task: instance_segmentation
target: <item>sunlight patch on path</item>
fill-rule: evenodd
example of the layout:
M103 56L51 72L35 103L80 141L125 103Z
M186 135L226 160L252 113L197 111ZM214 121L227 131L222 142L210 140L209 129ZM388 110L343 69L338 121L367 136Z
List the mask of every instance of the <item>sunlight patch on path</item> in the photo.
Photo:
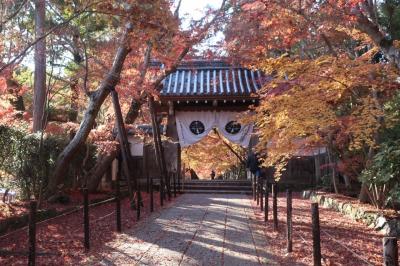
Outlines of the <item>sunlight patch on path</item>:
M230 265L269 265L273 263L266 249L268 249L262 229L256 221L254 214L251 210L250 199L244 195L189 194L185 194L179 197L174 205L159 212L140 222L135 228L126 230L113 241L106 244L104 250L95 256L90 258L87 264L92 265Z

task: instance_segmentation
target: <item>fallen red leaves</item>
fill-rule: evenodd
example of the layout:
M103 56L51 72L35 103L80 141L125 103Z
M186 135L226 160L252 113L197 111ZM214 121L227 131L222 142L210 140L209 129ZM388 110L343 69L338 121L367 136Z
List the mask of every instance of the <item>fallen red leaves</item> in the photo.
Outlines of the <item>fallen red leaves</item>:
M20 216L24 214L28 214L29 210L29 202L21 201L15 201L15 202L4 204L6 203L0 202L0 219L7 218L15 216ZM64 210L69 209L82 204L82 193L78 191L72 191L68 193L70 201L68 204L54 203L43 202L40 209L54 209L59 212ZM111 196L103 193L90 194L90 200L100 199L104 199Z
M49 254L37 257L37 265L79 265L87 256L94 255L108 242L114 239L116 234L115 203L104 204L90 209L90 240L91 248L89 253L84 253L83 240L83 212L80 211L67 216L60 217L37 225L37 252ZM0 250L17 251L28 251L27 231L21 231L3 238L0 237ZM126 230L133 227L137 223L136 216L136 211L130 209L130 204L128 199L121 201L122 217L122 229ZM0 257L0 265L27 265L27 256L9 256L7 257ZM150 198L147 193L143 193L144 208L142 208L141 217L144 218L150 214L150 208L149 206ZM154 203L155 211L160 210L159 198L159 194L154 193ZM167 200L166 205L170 204Z
M382 265L382 235L367 227L363 224L352 220L335 211L320 207L321 246L323 259L323 265L352 265L356 266L365 265ZM270 208L269 213L269 220L265 227L265 235L268 241L268 247L266 247L274 260L278 261L282 265L313 265L311 218L311 201L302 199L298 193L293 195L293 252L287 255L286 248L286 199L284 194L279 194L278 204L279 231L274 233L272 223L272 199L270 198L269 204ZM264 215L254 201L253 207L258 220L263 223L264 219Z

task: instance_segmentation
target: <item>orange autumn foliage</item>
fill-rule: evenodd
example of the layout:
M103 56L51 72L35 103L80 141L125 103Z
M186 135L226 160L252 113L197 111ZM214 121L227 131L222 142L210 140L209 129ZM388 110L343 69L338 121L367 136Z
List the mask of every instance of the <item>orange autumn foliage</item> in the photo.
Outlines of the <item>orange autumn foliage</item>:
M238 9L227 29L227 49L234 60L262 70L272 79L261 91L261 102L250 119L256 123L260 139L257 149L263 157L263 166L275 166L277 180L285 169L286 162L301 149L309 149L313 147L325 146L340 157L342 151L367 153L377 147L377 133L386 126L382 105L400 88L398 81L399 69L397 58L391 57L395 42L384 46L381 41L384 38L372 17L374 15L373 8L364 1L325 1L321 3L310 1L247 0L245 1L232 1ZM386 55L388 63L377 63L372 60L379 50ZM343 135L347 137L341 144L340 139L344 140Z

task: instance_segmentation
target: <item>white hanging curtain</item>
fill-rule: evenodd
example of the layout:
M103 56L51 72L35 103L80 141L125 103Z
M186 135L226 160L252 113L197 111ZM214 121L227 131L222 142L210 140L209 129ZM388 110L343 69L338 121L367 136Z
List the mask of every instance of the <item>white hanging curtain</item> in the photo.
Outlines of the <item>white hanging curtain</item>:
M203 138L208 135L208 134L215 124L215 114L212 112L176 112L175 117L176 115L176 122L178 135L181 147L185 147L193 144L199 142Z
M213 128L217 128L222 135L230 141L244 147L248 147L253 129L253 125L242 125L236 122L237 120L237 116L241 113L235 112L217 112L207 111L203 112L199 111L199 112L175 112L177 129L179 140L182 147L185 147L196 143L208 135Z
M244 147L248 147L250 142L251 134L253 131L253 124L242 125L242 124L236 122L240 113L236 112L218 112L216 116L217 122L217 127L220 133L231 142L238 144Z

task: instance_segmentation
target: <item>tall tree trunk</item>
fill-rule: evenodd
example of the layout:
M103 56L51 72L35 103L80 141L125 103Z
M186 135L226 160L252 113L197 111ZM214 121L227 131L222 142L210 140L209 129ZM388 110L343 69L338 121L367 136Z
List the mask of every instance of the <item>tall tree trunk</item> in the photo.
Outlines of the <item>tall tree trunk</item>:
M394 40L388 38L386 33L382 32L378 25L372 21L366 16L363 13L359 12L357 21L356 26L357 28L368 35L372 40L383 52L388 59L400 70L400 49L394 45Z
M44 117L46 97L46 41L44 37L43 39L37 42L35 46L34 62L35 62L34 80L33 121L33 131L35 132L43 130L44 126ZM45 34L45 0L35 0L35 33L37 39Z
M332 170L331 175L331 180L334 188L334 192L337 194L339 193L339 189L337 183L337 159L334 153L333 148L334 148L333 143L333 137L332 133L329 133L328 138L328 146L327 148L328 162Z
M79 93L77 85L77 81L72 81L71 85L70 86L71 90L70 103L70 109L68 115L68 120L72 122L76 122L77 121L78 113L78 107L79 109L78 103L79 97Z
M156 115L154 98L151 96L149 96L149 107L151 115L152 124L153 130L154 145L156 156L157 163L159 167L161 175L161 178L164 183L168 181L167 170L165 159L165 157L162 144L161 135L159 131L159 124L158 124ZM169 190L169 184L167 184L168 188Z
M336 165L336 161L334 157L334 155L331 148L331 146L330 144L327 150L328 157L330 168L332 169L331 178L332 183L334 188L334 191L337 195L339 192L339 190L337 184L337 174Z
M136 99L132 99L129 109L125 117L125 123L128 124L133 124L139 115L139 112L143 103L144 102L140 99L138 100Z
M103 176L112 164L112 163L116 158L118 155L120 151L120 146L118 145L117 147L110 152L110 151L100 154L98 158L95 166L89 171L87 179L87 186L90 192L95 192Z
M56 167L51 180L49 181L48 193L52 193L56 190L57 186L63 179L71 160L78 150L81 145L84 144L90 132L93 127L98 113L106 98L119 82L120 76L125 60L131 49L129 44L130 42L130 34L133 29L133 23L127 23L121 38L120 44L115 56L111 69L100 85L97 90L91 93L89 104L79 129L71 141L59 156L57 160Z
M363 183L362 184L360 192L360 193L358 197L361 203L370 203L370 202L374 203L375 199L372 197L373 193L370 193L370 189L367 184ZM367 159L365 167L366 169L370 167L371 165L376 152L374 147L370 147L368 152ZM377 91L373 89L372 96L375 101L375 104L376 108L382 111L383 111L383 107L379 104L379 100ZM376 132L374 136L374 140L376 144L380 144L380 136L378 132ZM384 121L384 117L380 116L379 118L378 116L378 122L382 125Z
M362 203L367 203L371 202L369 192L368 186L366 184L362 184L360 192L358 196L359 201Z
M346 175L343 175L343 177L345 184L346 189L351 189L351 182L350 178Z
M314 155L315 174L315 185L318 185L321 181L321 168L320 157L320 153L316 154L318 155Z
M235 151L233 147L223 139L217 130L218 129L214 129L214 132L222 142L236 157L240 162L241 164L246 165L245 159L241 157L239 153Z
M142 93L139 98L140 99L134 99L134 97L131 101L130 107L126 115L125 119L125 123L128 124L133 124L139 115L139 112L143 103L146 102L147 97L146 93ZM150 41L147 43L147 47L144 56L144 60L140 70L140 77L138 81L136 83L136 88L138 88L143 87L143 86L148 69L150 63L152 50L153 46L151 42Z
M140 191L138 191L138 183L136 178L133 173L133 163L131 153L123 119L121 109L117 92L114 89L111 93L114 110L115 114L116 126L118 130L118 140L120 144L121 153L122 157L122 164L125 175L127 179L128 189L130 197L131 205L132 208L135 208L134 193L134 189L137 190L138 200L140 197Z

